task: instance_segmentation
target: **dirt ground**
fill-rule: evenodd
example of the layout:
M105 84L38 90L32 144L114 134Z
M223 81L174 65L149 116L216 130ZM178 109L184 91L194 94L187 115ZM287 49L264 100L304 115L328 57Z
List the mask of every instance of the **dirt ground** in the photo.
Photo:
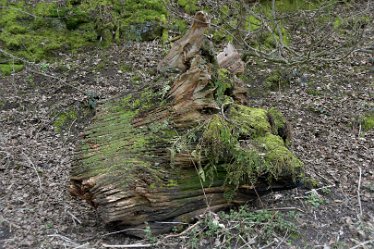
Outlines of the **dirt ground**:
M118 234L109 234L92 208L82 201L73 198L68 194L69 172L75 147L80 132L89 121L89 117L74 121L60 134L53 125L59 115L73 107L77 109L87 107L93 93L96 97L98 106L108 100L119 97L153 83L155 68L165 49L156 42L135 44L107 49L94 49L73 55L61 53L58 61L42 67L29 65L24 71L0 79L0 248L103 248L103 244L126 244L143 242ZM308 74L309 85L293 83L288 90L272 92L263 97L249 97L249 106L276 107L282 111L292 126L293 140L292 150L305 164L306 174L318 182L316 190L301 188L269 194L250 207L255 210L264 208L285 211L293 210L298 213L296 224L299 229L300 236L292 242L284 241L270 245L266 248L374 248L374 130L363 133L360 127L359 117L374 108L374 68L374 53L355 53L346 59ZM373 27L365 33L366 47L374 47ZM184 248L180 245L173 248Z

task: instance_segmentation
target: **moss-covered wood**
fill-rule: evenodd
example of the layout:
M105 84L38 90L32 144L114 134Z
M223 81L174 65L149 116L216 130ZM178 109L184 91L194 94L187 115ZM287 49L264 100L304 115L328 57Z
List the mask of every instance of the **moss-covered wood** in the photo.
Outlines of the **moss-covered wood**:
M166 99L159 99L156 94L149 90L140 96L128 96L118 101L112 102L100 107L94 121L86 130L76 153L76 159L71 174L71 193L85 199L96 208L106 224L131 227L128 233L138 236L142 236L146 221L154 233L158 233L170 230L172 223L159 223L166 221L190 222L199 214L207 210L218 210L250 201L271 190L295 187L303 174L303 164L287 148L284 142L289 140L289 129L283 116L274 109L267 110L245 106L235 102L235 77L222 69L218 69L217 64L200 49L195 50L186 57L186 53L179 55L172 49L176 56L167 56L160 65L164 66L168 58L185 58L181 60L172 60L183 66L174 66L184 71L173 83ZM187 42L199 41L200 44L189 45L188 48L201 46L200 37L187 37L192 34L202 36L203 32L190 31L182 40ZM198 12L196 20L206 22L206 13Z

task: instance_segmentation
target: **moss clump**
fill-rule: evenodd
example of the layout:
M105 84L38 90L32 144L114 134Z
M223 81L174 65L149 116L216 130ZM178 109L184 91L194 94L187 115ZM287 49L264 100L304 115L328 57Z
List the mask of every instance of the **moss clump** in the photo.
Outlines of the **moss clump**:
M233 105L230 110L230 114L229 117L232 122L237 125L237 129L239 129L240 136L250 136L254 138L261 136L263 136L267 133L271 131L271 127L268 119L266 110L260 108L256 108L248 107L240 105Z
M270 108L267 112L268 119L271 126L272 132L272 134L280 136L286 143L288 146L291 142L291 133L290 128L286 120L281 112L275 108Z
M177 2L187 13L192 14L196 11L198 10L198 8L197 4L198 0L178 0Z
M367 132L368 131L374 129L374 112L372 112L367 114L362 118L362 122L361 123L363 131Z
M267 133L264 137L260 137L255 140L263 149L266 153L264 158L266 163L267 171L270 175L270 179L276 180L282 176L293 176L295 180L296 178L300 178L300 174L303 167L303 163L285 147L284 141L280 137L273 134Z
M264 82L264 88L271 91L275 91L284 89L289 87L290 82L286 74L283 72L279 70L275 70L277 71L273 71L269 76L267 76Z
M214 115L205 126L201 127L202 131L195 131L195 137L201 134L196 145L195 142L188 142L186 148L196 147L194 155L199 165L205 164L199 173L203 180L207 179L215 179L217 172L224 171L223 177L225 184L229 187L226 195L231 196L240 185L250 183L254 185L260 176L266 176L269 183L285 176L291 176L294 181L301 178L303 165L301 161L294 156L287 148L283 139L278 133L278 128L283 129L287 126L286 121L281 113L275 109L266 110L238 105L233 105L228 116L228 120L219 115ZM246 141L244 147L240 141Z
M0 74L7 76L8 75L12 75L10 74L15 73L20 71L25 67L21 64L0 64Z
M65 130L68 125L69 125L78 118L78 115L76 110L72 109L58 115L53 123L53 125L57 133L61 133L64 129Z

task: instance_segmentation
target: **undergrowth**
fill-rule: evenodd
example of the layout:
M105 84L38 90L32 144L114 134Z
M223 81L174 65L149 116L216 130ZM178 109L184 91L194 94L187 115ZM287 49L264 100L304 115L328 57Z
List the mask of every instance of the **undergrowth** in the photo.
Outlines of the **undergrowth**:
M184 236L178 239L185 240L183 243L190 248L245 248L249 246L256 248L261 245L274 244L273 238L277 237L289 241L298 237L298 231L294 222L297 216L295 212L282 213L277 211L260 210L254 212L243 206L238 210L232 210L229 212L221 212L217 213L209 212L202 217L199 222L192 226Z
M166 22L167 13L165 3L161 0L129 0L125 1L105 0L55 1L49 2L39 1L33 4L26 1L12 1L0 0L0 47L17 57L33 62L39 62L49 58L53 55L58 55L58 51L74 51L83 47L100 44L106 46L114 42L151 40L165 35L166 30L163 26ZM9 59L15 59L0 53L0 64L10 63Z

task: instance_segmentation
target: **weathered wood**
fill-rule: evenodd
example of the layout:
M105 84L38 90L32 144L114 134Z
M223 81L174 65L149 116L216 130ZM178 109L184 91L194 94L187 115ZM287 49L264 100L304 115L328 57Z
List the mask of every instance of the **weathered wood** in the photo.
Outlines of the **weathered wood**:
M163 101L150 94L150 99L141 99L142 103L134 109L134 103L139 101L135 96L129 96L121 100L109 103L101 107L93 122L86 130L76 154L76 159L72 168L70 192L86 200L95 207L105 223L109 225L133 228L126 233L142 237L146 221L154 233L166 232L172 228L173 224L159 222L171 221L190 222L206 210L219 210L247 202L273 189L291 188L297 185L302 173L302 163L286 148L285 143L290 138L282 131L287 131L287 124L281 114L275 110L265 110L237 104L245 100L245 92L242 87L238 86L239 82L230 72L239 72L240 57L234 49L229 45L232 63L225 62L226 71L220 71L212 58L205 58L200 51L204 38L204 32L208 26L206 13L198 12L195 17L195 21L187 35L174 45L169 54L159 65L160 72L167 66L182 69L182 73L173 83L167 97L167 101ZM223 87L223 80L227 86Z

